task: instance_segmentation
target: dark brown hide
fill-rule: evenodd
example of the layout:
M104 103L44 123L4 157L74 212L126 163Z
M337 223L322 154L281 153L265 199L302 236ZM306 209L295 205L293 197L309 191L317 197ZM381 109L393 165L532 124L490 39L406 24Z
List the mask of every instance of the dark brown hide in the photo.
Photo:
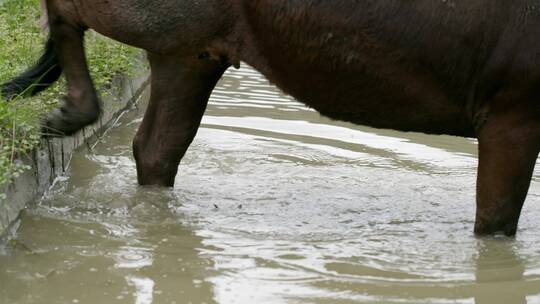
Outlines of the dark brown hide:
M149 51L152 70L152 93L150 105L134 144L140 184L172 186L181 159L196 133L209 96L215 84L229 65L244 61L256 68L282 89L321 113L332 118L375 127L438 134L479 137L480 161L478 180L476 232L480 234L500 232L514 235L540 146L540 110L538 101L540 73L540 0L446 0L191 0L47 0L52 36L68 81L69 91L64 109L49 117L48 126L66 133L71 133L94 120L99 112L96 95L86 68L82 44L83 31L88 27L115 39Z

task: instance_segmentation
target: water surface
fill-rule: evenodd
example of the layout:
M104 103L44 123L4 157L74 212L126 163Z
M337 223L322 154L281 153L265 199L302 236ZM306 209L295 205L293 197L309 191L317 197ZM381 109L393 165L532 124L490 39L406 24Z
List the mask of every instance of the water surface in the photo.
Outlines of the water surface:
M378 130L329 120L282 94L248 66L228 72L215 91L197 137L181 165L174 189L141 188L136 185L135 165L131 153L131 140L142 119L142 109L126 114L92 151L82 151L73 157L70 172L58 181L45 199L25 212L17 236L0 250L0 303L404 303L540 303L540 185L537 170L523 214L517 238L475 238L473 234L475 173L477 160L475 140Z

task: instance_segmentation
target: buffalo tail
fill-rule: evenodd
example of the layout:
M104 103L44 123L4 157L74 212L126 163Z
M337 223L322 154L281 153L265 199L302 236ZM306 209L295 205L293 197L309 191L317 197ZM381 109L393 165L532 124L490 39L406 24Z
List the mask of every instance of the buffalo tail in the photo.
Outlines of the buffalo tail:
M33 96L49 87L60 78L62 71L59 62L58 54L54 44L53 40L49 37L46 43L44 53L35 65L15 78L1 85L1 94L5 99L10 100L20 96L24 97L29 96Z

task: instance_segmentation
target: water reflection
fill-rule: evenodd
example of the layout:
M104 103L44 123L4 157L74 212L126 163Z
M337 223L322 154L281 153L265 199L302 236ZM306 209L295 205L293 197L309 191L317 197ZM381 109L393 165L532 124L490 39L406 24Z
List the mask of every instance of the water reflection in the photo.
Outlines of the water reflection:
M127 280L129 284L134 285L136 289L135 296L136 296L135 300L135 304L146 304L153 303L154 281L148 278L130 277Z
M527 303L528 292L526 288L519 288L520 285L526 285L527 279L524 275L526 266L525 261L520 258L515 247L516 243L512 240L501 240L488 239L484 240L479 240L478 249L478 257L476 261L476 281L480 289L486 291L478 293L475 297L475 304L512 303L520 304ZM532 292L539 292L538 289Z
M0 252L0 303L373 303L540 303L540 228L537 223L540 207L533 203L540 197L540 183L533 182L516 239L477 239L473 235L476 144L473 140L378 130L327 120L276 90L252 69L246 68L237 71L229 71L213 95L199 133L180 167L175 189L169 190L136 187L135 164L131 156L131 140L141 120L141 113L131 112L91 152L83 151L74 157L69 175L60 181L44 201L24 214L18 237Z

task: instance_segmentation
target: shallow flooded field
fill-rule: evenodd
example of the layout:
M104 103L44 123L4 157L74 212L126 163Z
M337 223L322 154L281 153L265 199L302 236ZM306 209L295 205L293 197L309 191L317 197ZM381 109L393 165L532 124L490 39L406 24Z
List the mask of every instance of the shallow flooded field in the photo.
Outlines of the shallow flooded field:
M44 200L24 213L19 231L14 239L0 249L0 303L371 303L540 303L540 170L536 172L521 220L517 238L475 238L473 234L476 143L469 139L378 130L328 120L278 91L256 72L245 66L240 70L230 70L215 90L198 136L182 162L174 190L137 187L135 165L131 155L131 141L141 120L143 109L126 114L92 151L82 151L73 158L69 173L58 182Z

